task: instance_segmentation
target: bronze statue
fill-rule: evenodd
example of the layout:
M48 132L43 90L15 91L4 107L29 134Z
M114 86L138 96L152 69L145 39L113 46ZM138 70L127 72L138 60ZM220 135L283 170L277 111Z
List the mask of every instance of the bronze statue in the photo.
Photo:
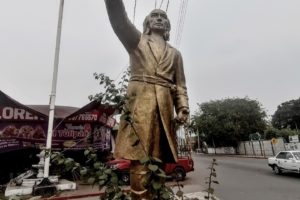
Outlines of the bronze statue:
M166 14L163 10L157 9L153 10L146 18L144 22L144 30L142 34L130 21L127 16L122 0L105 0L106 6L110 21L114 31L128 52L130 59L130 65L131 75L127 90L128 106L133 122L132 126L126 120L121 120L117 137L114 157L132 160L130 180L131 178L132 199L145 199L147 195L147 191L138 180L142 177L143 166L138 161L148 155L154 157L159 158L165 162L177 162L176 134L174 127L174 107L177 114L176 120L180 123L186 123L189 113L188 99L182 58L180 52L167 43L171 26ZM135 146L135 135L133 127L140 140Z

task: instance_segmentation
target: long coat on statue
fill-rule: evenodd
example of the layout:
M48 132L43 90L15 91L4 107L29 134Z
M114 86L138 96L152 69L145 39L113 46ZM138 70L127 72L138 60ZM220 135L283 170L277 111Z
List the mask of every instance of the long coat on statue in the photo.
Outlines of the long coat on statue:
M131 117L133 123L131 124L126 121L121 119L115 147L114 158L123 158L131 160L139 160L148 155L159 158L166 162L172 162L177 161L177 150L176 133L174 129L174 108L176 112L182 108L188 108L188 101L182 57L179 51L172 47L166 41L163 49L157 45L150 35L140 33L129 20L121 0L105 0L107 9L112 26L118 37L128 52L130 57L130 65L131 75L127 92L128 101L126 107L130 111Z

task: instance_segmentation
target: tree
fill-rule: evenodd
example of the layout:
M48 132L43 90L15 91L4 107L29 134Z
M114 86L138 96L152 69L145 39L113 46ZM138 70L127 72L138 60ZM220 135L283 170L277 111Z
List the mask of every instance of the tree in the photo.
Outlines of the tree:
M272 118L272 125L277 128L280 129L289 128L293 130L295 129L297 130L300 126L300 97L299 99L287 101L288 102L284 102L277 107L277 109Z
M199 104L199 110L192 118L194 124L193 128L199 131L204 133L206 137L206 142L211 145L220 146L232 146L236 147L239 141L245 140L249 140L249 135L253 133L258 132L262 133L266 127L266 123L265 119L266 115L265 111L262 109L261 105L258 101L250 99L246 97L247 98L227 98L227 99L211 101Z

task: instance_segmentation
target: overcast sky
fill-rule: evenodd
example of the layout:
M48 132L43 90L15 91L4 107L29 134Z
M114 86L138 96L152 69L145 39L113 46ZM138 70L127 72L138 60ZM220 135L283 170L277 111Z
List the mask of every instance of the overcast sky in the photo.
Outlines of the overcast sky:
M246 97L258 100L269 115L273 114L280 103L289 100L299 98L300 74L300 0L190 0L187 7L187 11L179 49L183 55L188 91L192 113L198 108L196 104L228 97ZM0 84L0 89L16 100L24 104L48 104L51 89L58 14L59 0L0 0L0 67L1 71ZM128 65L128 57L127 53L113 32L109 23L103 0L65 0L63 26L56 103L58 105L81 107L89 102L88 95L96 93L101 89L93 77L93 72L104 73L114 79L118 78ZM154 8L155 0L137 0L135 25L141 30L143 21L146 15ZM168 13L172 26L170 44L174 44L176 29L181 0L171 0L169 6ZM133 19L134 0L125 0L128 16ZM165 0L162 8L166 7L167 0ZM157 0L158 4L162 1Z

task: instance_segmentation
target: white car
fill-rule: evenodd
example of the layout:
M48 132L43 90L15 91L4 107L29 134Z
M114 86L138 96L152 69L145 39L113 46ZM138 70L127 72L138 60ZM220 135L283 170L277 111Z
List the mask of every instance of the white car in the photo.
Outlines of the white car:
M273 170L276 174L281 174L283 170L284 171L288 171L293 172L300 173L300 151L281 151L274 157L272 157L268 158L268 164Z

